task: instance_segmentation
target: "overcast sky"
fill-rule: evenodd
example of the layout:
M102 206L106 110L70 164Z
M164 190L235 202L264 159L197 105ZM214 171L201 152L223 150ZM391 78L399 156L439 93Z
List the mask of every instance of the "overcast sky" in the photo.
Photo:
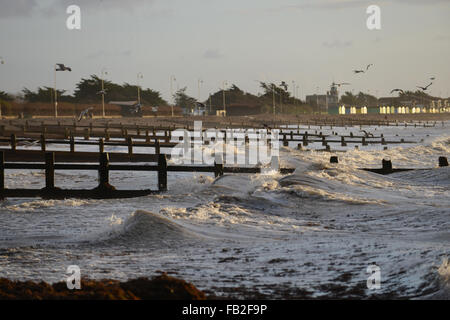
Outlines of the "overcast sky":
M173 88L188 86L188 94L197 97L197 82L200 77L204 81L200 98L205 99L208 92L218 90L224 80L254 94L261 91L256 80L277 82L286 81L291 86L293 80L300 86L300 96L327 90L332 82L351 82L346 90L363 91L386 97L392 88L415 89L417 85L427 85L431 76L437 77L430 89L432 95L450 96L450 0L251 0L0 0L0 55L6 62L0 66L0 90L16 93L24 87L35 90L38 86L53 86L53 64L60 62L72 67L72 72L59 72L57 78L58 89L73 91L75 83L82 77L98 74L104 66L108 71L108 79L120 83L136 83L137 72L143 72L142 86L160 91L165 99L169 98L171 74L177 78ZM382 29L377 32L366 29L366 8L372 4L380 5ZM81 30L67 30L66 25L66 9L71 3L81 6ZM364 68L369 62L375 65L367 74L354 75L352 70Z

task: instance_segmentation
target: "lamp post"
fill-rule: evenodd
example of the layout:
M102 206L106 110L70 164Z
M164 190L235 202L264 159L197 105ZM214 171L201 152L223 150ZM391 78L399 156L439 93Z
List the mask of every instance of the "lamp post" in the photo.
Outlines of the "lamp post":
M0 64L4 65L2 64L4 64L4 60L0 55ZM0 107L0 118L2 115L1 108L1 104Z
M198 80L198 101L200 101L200 95L201 85L203 84L203 80L199 79Z
M56 72L59 71L71 71L71 68L67 67L63 64L60 64L58 63L54 65L54 99L55 97L54 105L55 117L56 119L58 115L57 104L57 97L56 78Z
M104 98L105 94L104 83L104 75L106 75L108 74L104 67L101 71L101 85L102 103L102 117L105 118L105 103Z
M272 82L272 88L273 104L273 113L275 116L276 111L275 110L275 86Z
M176 80L175 76L171 75L173 76L170 76L170 89L171 99L174 99L173 95L173 81L177 81ZM171 115L173 118L174 114L174 110L173 108L175 101L176 100L173 100L173 103L171 105Z
M224 81L223 82L223 106L225 115L226 117L226 107L225 92L225 86L228 84L226 80Z
M56 74L57 66L55 63L54 68L54 115L56 119L58 115L57 108L57 97L56 80Z
M293 87L292 87L294 102L295 100L295 80L292 80Z
M201 85L203 84L203 80L199 79L198 80L198 97L197 102L200 103L200 93ZM197 103L197 107L199 106Z
M139 106L141 103L140 92L140 88L139 79L143 79L143 75L140 71L137 75L137 85L138 101Z

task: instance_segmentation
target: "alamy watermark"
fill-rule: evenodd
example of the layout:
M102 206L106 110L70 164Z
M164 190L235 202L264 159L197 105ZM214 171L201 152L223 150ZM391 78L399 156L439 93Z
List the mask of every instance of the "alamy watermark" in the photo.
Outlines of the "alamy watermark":
M366 25L369 30L381 30L381 10L379 6L377 5L371 5L366 9L366 13L370 16L367 18Z
M279 144L279 129L274 129L270 130L264 129L209 129L203 130L201 121L194 121L194 131L190 131L183 129L178 129L172 132L172 138L180 142L171 150L171 160L176 164L182 164L187 165L198 164L211 165L215 163L234 165L257 165L262 167L269 164L273 170L278 170Z
M67 269L66 273L68 276L66 279L67 288L70 290L77 289L77 290L81 289L81 272L79 266L75 265L69 265Z
M370 290L376 290L381 288L381 268L375 264L373 264L368 266L366 272L370 274L370 275L367 279L367 288Z
M66 21L66 25L67 29L72 30L80 30L81 28L81 9L79 6L75 5L71 5L67 7L66 12L69 16Z

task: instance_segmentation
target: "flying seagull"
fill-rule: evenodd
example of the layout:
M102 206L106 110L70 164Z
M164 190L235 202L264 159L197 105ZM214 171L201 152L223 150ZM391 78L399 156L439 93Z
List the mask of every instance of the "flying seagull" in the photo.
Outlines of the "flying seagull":
M430 84L425 87L417 86L417 88L422 89L420 90L426 91L430 85L431 86L433 83L432 81Z
M363 70L354 70L352 71L356 74L361 73L365 73L365 71Z
M360 130L360 132L364 132L366 138L367 137L373 137L375 136L371 133L368 133L368 132L364 130Z
M392 89L390 93L392 94L394 92L402 92L400 93L404 94L404 91L401 89L393 89L393 91Z
M367 64L366 71L372 66L373 66L373 64L369 64L368 66Z
M432 80L432 81L436 79L435 78L434 76L429 79Z
M97 94L105 95L106 93L106 89L104 90L98 91Z
M73 70L69 67L67 67L63 64L56 64L57 68L56 67L56 71L67 71L71 72Z

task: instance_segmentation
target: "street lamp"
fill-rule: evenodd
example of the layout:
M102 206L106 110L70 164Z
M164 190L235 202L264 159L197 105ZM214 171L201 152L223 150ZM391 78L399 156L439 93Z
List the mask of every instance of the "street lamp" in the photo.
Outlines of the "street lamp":
M272 87L273 99L273 113L275 116L276 111L275 110L275 84L272 83Z
M101 71L101 85L102 103L102 117L105 118L105 103L104 98L105 94L104 83L104 75L106 75L108 74L104 67Z
M56 72L59 71L67 71L71 72L72 71L70 67L66 67L64 64L58 63L54 65L54 96L55 100L54 104L55 118L58 116L57 107L57 97L56 80Z
M140 71L137 75L137 85L138 101L139 106L141 103L140 92L140 88L139 79L143 79L143 75Z
M172 104L171 105L171 114L173 118L174 115L174 111L173 107L175 102L175 100L173 96L173 81L177 81L176 80L175 76L171 75L173 76L170 76L170 89L171 99L174 99Z
M200 101L200 93L201 85L203 84L203 80L199 79L198 80L198 101Z
M292 84L293 84L292 88L294 101L295 101L295 80L292 80Z
M227 80L223 81L223 106L225 115L226 117L226 107L225 92L225 86L228 85L227 81L225 81Z
M0 57L0 64L4 64L4 61L2 57ZM1 104L0 106L0 118L2 114L1 111Z

